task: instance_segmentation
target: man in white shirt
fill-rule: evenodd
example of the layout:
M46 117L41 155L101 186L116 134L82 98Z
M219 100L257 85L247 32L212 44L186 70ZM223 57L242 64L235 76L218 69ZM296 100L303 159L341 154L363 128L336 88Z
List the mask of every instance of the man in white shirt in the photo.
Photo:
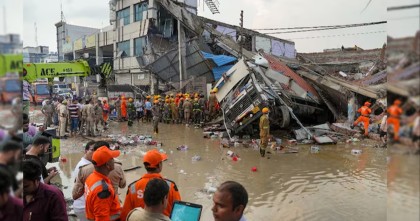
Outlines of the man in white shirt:
M82 167L86 165L91 164L93 152L94 152L94 147L95 141L91 141L86 144L85 149L85 153L83 157L81 159L76 166L72 176L75 180L79 172L81 166ZM76 215L79 219L81 221L89 221L86 217L85 206L85 197L83 194L81 197L75 200L74 201L73 205L74 211Z
M247 192L244 187L240 184L234 181L226 181L219 186L217 190L213 196L213 200L214 204L212 208L214 220L217 221L246 221L243 215L243 212L247 204L248 200L248 196Z

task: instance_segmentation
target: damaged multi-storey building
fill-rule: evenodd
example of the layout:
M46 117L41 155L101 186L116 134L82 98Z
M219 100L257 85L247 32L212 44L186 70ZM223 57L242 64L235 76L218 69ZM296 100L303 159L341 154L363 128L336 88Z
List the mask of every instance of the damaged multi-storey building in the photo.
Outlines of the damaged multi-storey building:
M218 87L217 97L220 103L226 128L233 133L253 132L263 106L269 106L271 110L270 118L274 125L284 128L296 125L304 128L302 122L318 123L346 118L347 102L351 96L360 101L368 99L375 101L385 96L384 88L380 85L387 74L383 72L385 47L381 49L364 51L357 47L355 51L343 48L335 52L334 59L343 58L332 62L324 53L324 60L313 54L297 54L294 42L270 36L251 30L197 16L197 0L174 1L168 0L150 0L146 1L126 0L111 0L110 5L111 25L99 32L75 41L73 45L73 54L77 57L84 53L95 54L99 64L103 57L113 57L113 63L115 84L136 86L150 93L159 93L163 91L197 91L207 94L211 88ZM384 104L378 101L378 107Z

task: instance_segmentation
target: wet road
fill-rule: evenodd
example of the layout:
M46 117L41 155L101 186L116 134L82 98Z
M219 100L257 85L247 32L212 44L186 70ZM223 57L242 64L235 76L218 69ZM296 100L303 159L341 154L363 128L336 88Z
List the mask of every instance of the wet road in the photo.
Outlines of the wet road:
M227 180L234 180L243 184L249 194L249 202L244 213L248 220L386 220L388 215L389 220L417 220L418 215L419 171L410 169L419 165L414 156L403 156L399 154L387 159L388 149L374 148L376 142L369 140L349 144L345 143L322 146L319 153L311 153L309 145L298 145L298 153L291 154L273 153L269 159L260 157L257 150L240 146L227 149L221 148L219 139L203 139L202 130L182 125L173 125L159 124L160 133L152 139L163 143L161 149L167 152L169 159L164 163L162 175L176 182L180 191L182 200L197 203L203 205L202 220L212 220L212 195L206 191L209 187L215 187ZM53 179L52 183L62 183L65 197L70 199L74 178L71 173L83 154L83 145L89 140L80 137L62 140L62 155L67 161L53 164L60 168L60 176ZM127 169L142 164L142 155L146 151L157 146L138 145L122 147L122 153L119 159L123 161L123 168ZM128 134L148 135L152 134L151 124L135 123L131 129L124 123L111 122L109 131L103 134ZM127 184L139 179L145 172L144 168L126 172ZM392 165L394 161L408 166L397 165L394 169L395 177L393 181L388 180L388 184L392 187L387 191L387 165ZM225 155L229 149L240 155L240 160L234 161ZM180 145L186 145L190 148L186 151L175 150ZM361 155L352 155L352 149L362 149ZM124 200L126 188L119 191L120 200ZM191 161L194 155L200 155L202 160L195 162ZM251 167L257 167L257 172L252 172ZM398 219L403 216L407 219ZM406 157L410 158L408 163Z

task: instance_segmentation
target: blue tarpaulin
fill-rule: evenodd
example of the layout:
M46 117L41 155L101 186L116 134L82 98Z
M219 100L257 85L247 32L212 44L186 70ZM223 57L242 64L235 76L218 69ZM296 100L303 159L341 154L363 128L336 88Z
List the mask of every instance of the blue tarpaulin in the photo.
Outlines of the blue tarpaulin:
M226 65L229 64L229 63L237 61L237 58L235 57L223 55L216 55L208 53L201 51L205 59L212 59L217 66L212 69L213 74L215 81L217 81L221 78L223 73L227 72L233 65Z
M223 55L216 55L204 52L205 51L201 51L205 59L212 59L217 66L222 66L228 64L237 60L235 57Z
M227 72L228 70L234 66L235 65L226 65L219 67L215 67L212 69L213 75L215 79L216 82L221 78L223 73Z

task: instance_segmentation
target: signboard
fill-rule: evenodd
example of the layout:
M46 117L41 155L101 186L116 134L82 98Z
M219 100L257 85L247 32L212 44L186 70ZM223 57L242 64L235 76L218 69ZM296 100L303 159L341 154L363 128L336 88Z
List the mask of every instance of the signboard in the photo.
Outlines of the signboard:
M85 46L86 48L95 47L96 45L96 34L94 34L86 37Z
M77 40L73 43L74 47L75 52L76 50L80 50L83 49L83 39L81 38Z

